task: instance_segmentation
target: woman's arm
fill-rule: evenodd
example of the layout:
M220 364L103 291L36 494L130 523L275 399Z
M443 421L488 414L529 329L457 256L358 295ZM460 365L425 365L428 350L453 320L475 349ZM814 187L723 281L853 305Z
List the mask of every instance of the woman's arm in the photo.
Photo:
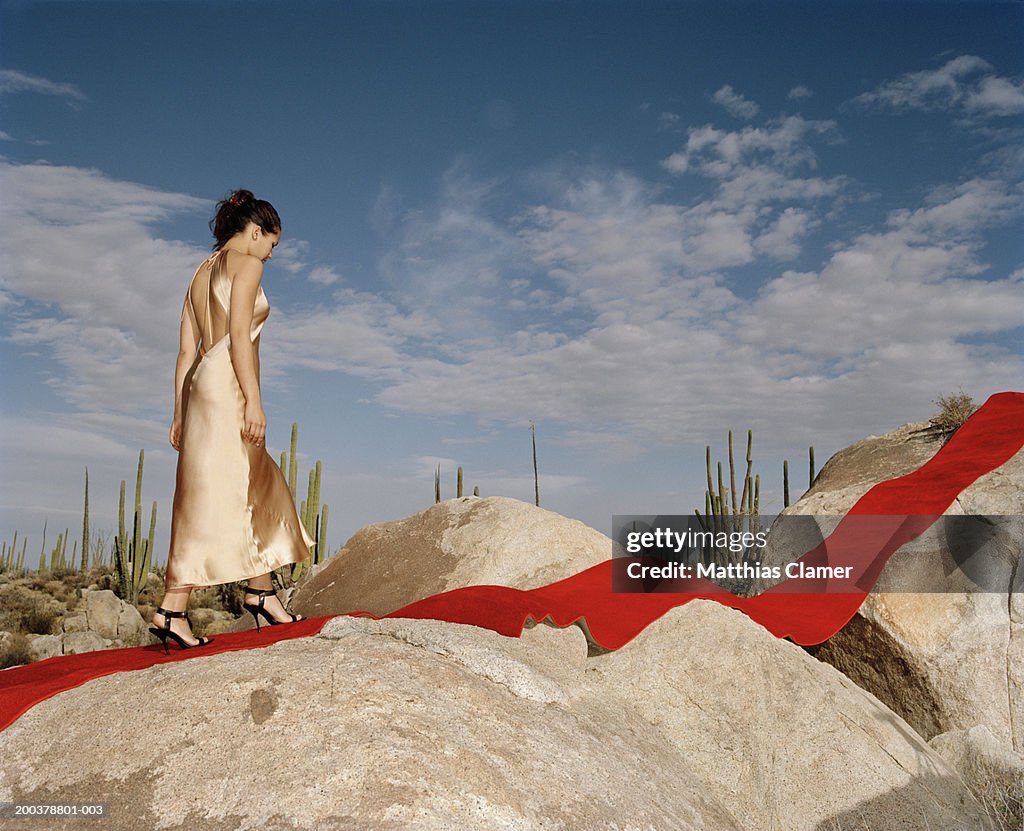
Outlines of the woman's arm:
M251 337L251 327L255 301L260 286L263 264L259 259L250 255L244 255L232 282L230 308L231 357L236 376L245 400L244 424L242 433L245 440L258 445L264 442L266 428L266 420L261 401L258 368L258 353Z
M188 297L186 296L182 314L179 341L179 352L177 357L175 375L175 394L173 418L169 434L170 443L176 450L180 448L180 443L182 423L182 405L184 380L195 359L198 347L199 336L192 323L192 316L188 309Z

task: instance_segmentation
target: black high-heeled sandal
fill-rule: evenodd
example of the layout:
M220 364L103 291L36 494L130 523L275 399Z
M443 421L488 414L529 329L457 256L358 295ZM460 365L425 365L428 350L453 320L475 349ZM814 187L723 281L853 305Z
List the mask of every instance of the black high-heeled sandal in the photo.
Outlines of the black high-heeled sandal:
M164 627L149 626L149 632L160 639L166 653L169 654L169 649L166 642L168 637L174 640L182 650L205 645L211 643L214 639L210 637L200 636L197 644L188 644L184 638L170 629L172 618L184 618L191 628L191 622L186 612L175 612L159 607L154 614L160 614L164 616Z
M260 630L260 621L259 616L264 617L270 625L276 625L284 623L295 622L306 619L301 615L285 611L291 618L291 621L278 621L264 606L264 598L270 596L276 596L277 592L273 589L261 589L246 587L245 593L259 596L259 601L255 604L243 602L242 606L252 614L258 633Z

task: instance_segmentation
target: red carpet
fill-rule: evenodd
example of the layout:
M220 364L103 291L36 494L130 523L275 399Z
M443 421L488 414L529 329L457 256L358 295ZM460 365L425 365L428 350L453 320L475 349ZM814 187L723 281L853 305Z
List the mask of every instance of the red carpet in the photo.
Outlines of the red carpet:
M562 628L584 618L592 638L606 649L618 649L670 609L696 599L711 599L743 612L778 637L789 637L803 646L823 642L841 629L855 614L890 556L902 545L924 532L971 482L1008 461L1024 446L1024 393L1007 392L993 395L931 460L911 474L876 485L855 504L828 539L800 559L808 565L853 565L850 580L813 583L796 589L788 580L753 598L739 598L703 579L680 580L671 584L672 592L627 594L612 592L612 568L623 568L628 559L608 560L563 580L530 591L500 586L470 586L421 599L385 617L435 619L480 626L508 636L519 637L528 619L551 621ZM160 645L61 656L0 672L0 731L36 703L96 677L196 657L263 646L317 633L331 617L321 617L281 626L218 635L210 646L184 652L173 647L167 656Z

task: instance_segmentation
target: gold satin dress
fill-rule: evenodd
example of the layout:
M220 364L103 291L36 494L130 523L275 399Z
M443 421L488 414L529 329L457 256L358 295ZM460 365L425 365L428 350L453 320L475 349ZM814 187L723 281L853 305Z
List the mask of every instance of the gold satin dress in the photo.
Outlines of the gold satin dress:
M210 345L201 341L196 360L184 380L182 399L182 430L177 467L166 584L168 588L212 585L243 580L308 558L313 541L301 523L283 473L264 447L254 445L242 439L245 401L231 360L230 333ZM231 279L226 272L227 254L222 248L200 265L190 283L181 315L190 314L193 326L204 341L213 338L213 316L223 323L222 330L229 333ZM250 339L256 340L269 314L270 306L260 286L254 305ZM204 307L205 329L199 328L196 305Z

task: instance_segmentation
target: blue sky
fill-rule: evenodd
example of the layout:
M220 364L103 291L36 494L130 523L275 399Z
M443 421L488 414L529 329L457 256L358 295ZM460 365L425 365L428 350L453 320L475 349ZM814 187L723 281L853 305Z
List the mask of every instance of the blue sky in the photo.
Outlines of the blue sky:
M851 441L933 415L935 398L962 388L980 402L995 391L1022 388L1024 112L1024 11L1020 3L948 2L394 2L0 2L0 366L4 393L0 408L0 539L29 535L33 566L48 522L48 547L65 526L80 534L83 471L89 467L94 527L113 531L119 481L133 481L138 448L146 448L145 502L159 501L158 557L165 556L175 457L166 437L172 402L178 316L188 279L213 244L207 226L215 201L239 186L273 202L283 218L283 241L263 277L272 308L261 350L271 453L284 449L292 421L299 422L302 471L321 458L333 548L366 523L405 516L432 503L433 470L442 466L444 497L454 496L454 466L464 465L467 489L533 500L529 421L536 421L542 504L609 533L612 513L686 513L703 504L704 444L723 457L726 431L753 429L765 509L781 506L781 459L789 458L797 493L805 486L807 446L814 444L819 465Z

